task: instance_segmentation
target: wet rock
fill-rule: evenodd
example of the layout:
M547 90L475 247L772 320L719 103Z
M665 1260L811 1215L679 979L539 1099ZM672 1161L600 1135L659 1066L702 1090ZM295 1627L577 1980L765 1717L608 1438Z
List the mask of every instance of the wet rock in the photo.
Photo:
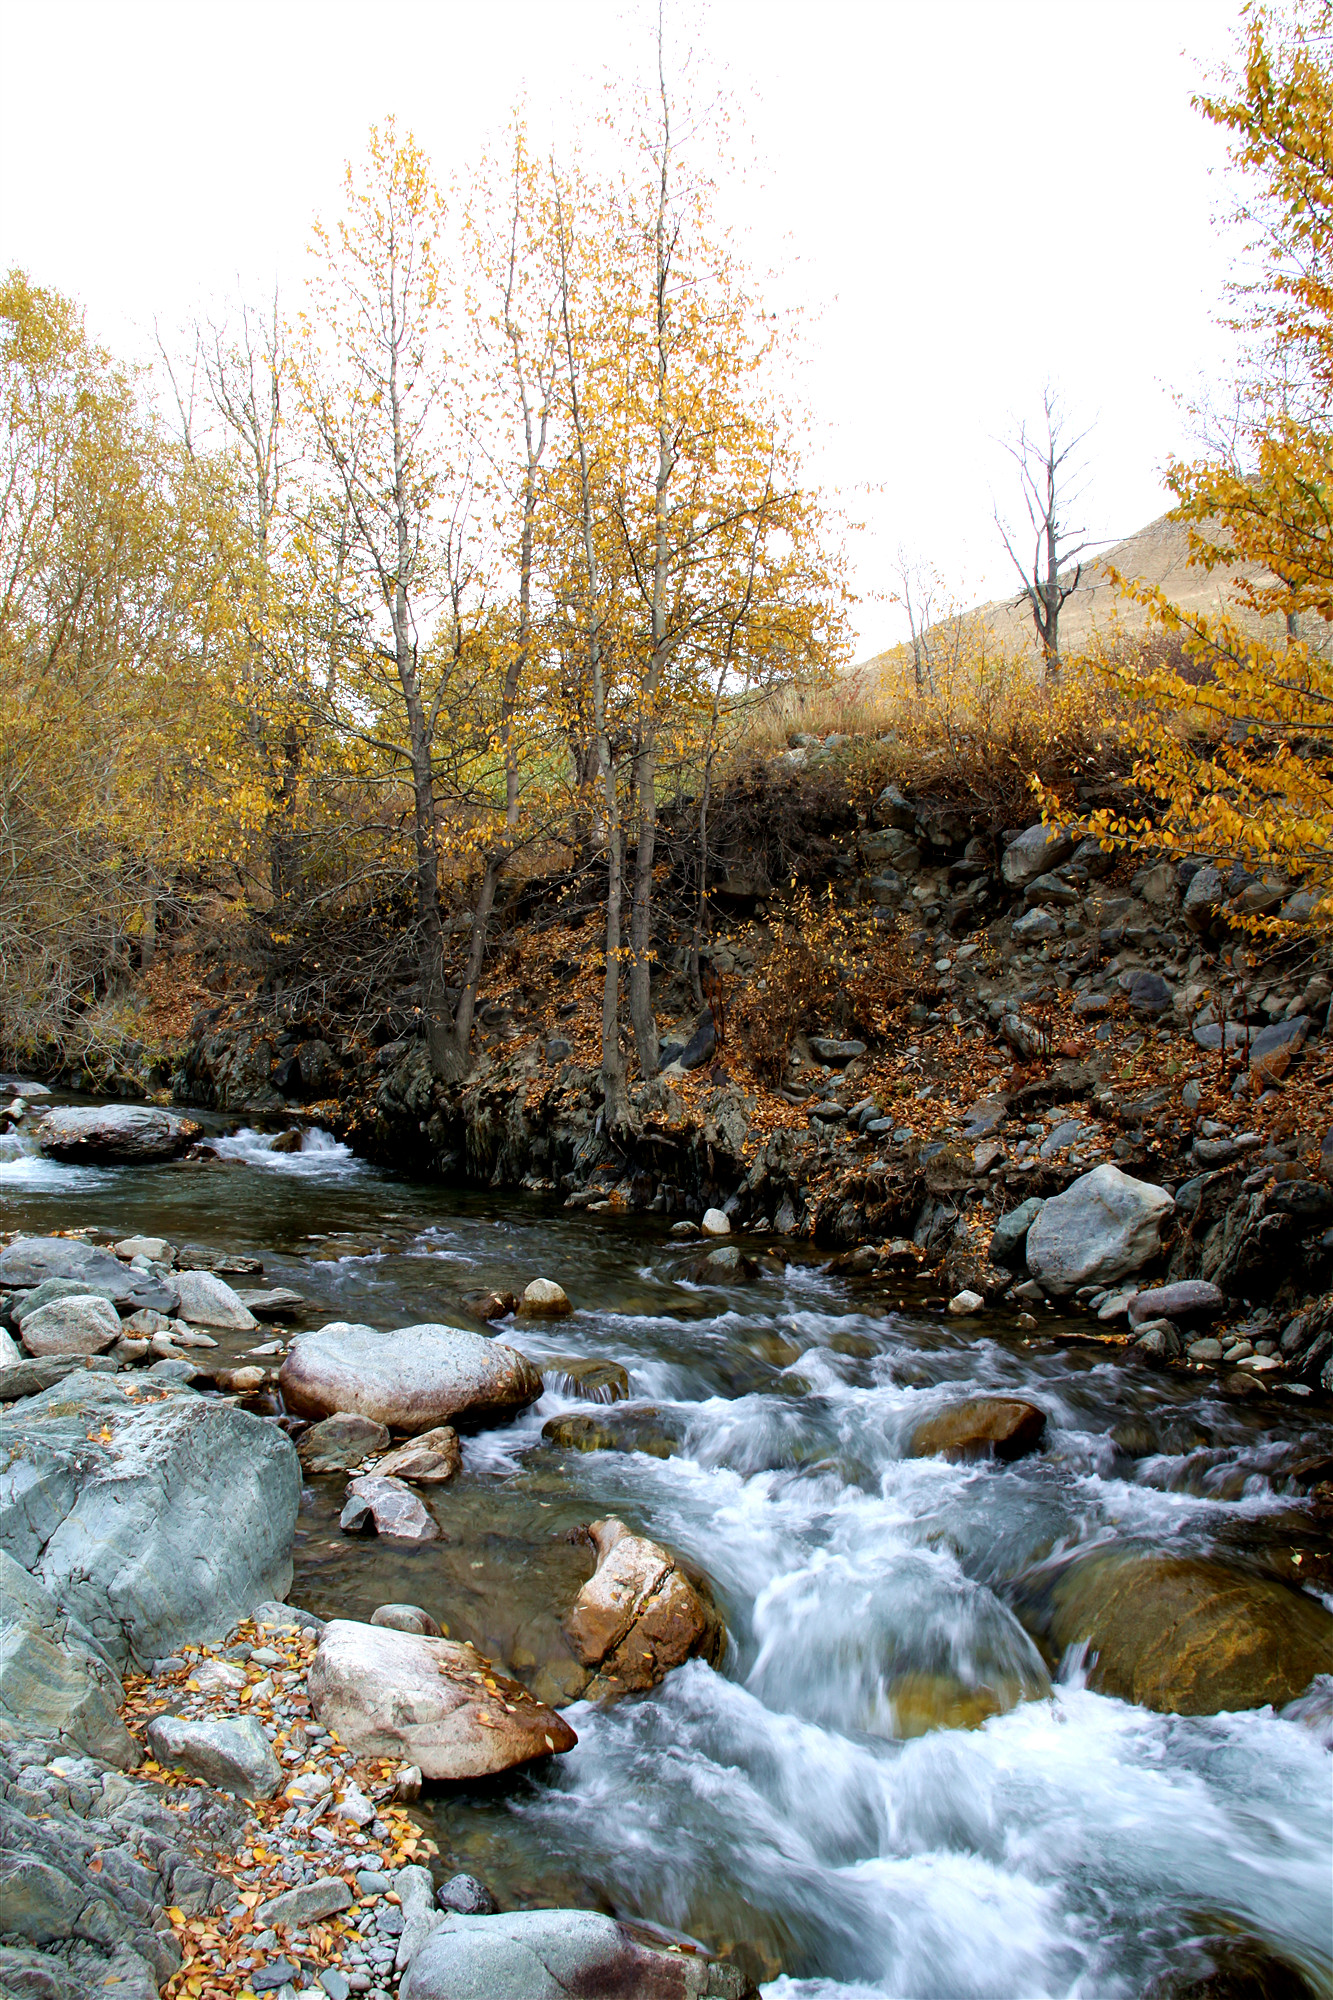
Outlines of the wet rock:
M459 1872L440 1885L436 1893L437 1904L442 1910L461 1915L484 1916L497 1914L498 1906L488 1888L474 1876Z
M488 1322L499 1320L517 1311L518 1299L514 1293L506 1291L490 1291L485 1293L470 1295L464 1302L468 1311L481 1320Z
M439 1539L440 1531L437 1523L417 1495L399 1479L374 1473L355 1478L349 1486L339 1524L344 1533L358 1533L372 1530L379 1535L409 1542L421 1542Z
M573 1747L577 1736L555 1711L534 1700L519 1684L495 1672L472 1646L344 1620L332 1620L324 1629L308 1678L310 1699L319 1721L357 1755L392 1757L417 1765L425 1777L437 1779L476 1778Z
M949 1299L947 1309L952 1316L970 1316L985 1311L985 1299L980 1293L964 1289Z
M1221 1362L1223 1351L1221 1342L1214 1338L1204 1337L1191 1342L1186 1349L1187 1357L1192 1361L1206 1363Z
M1317 1990L1294 1964L1278 1953L1266 1940L1238 1934L1229 1922L1213 1934L1193 1935L1172 1950L1173 1964L1147 1987L1142 2000L1321 2000Z
M1310 1731L1325 1749L1333 1750L1333 1674L1319 1674L1305 1692L1281 1709L1282 1718Z
M630 1391L629 1377L623 1365L605 1359L557 1356L542 1362L543 1383L558 1393L601 1404L609 1404L628 1398Z
M708 1596L681 1571L674 1556L660 1545L633 1534L616 1518L593 1522L587 1531L598 1558L597 1569L578 1595L562 1626L576 1658L595 1675L585 1692L590 1700L649 1688L692 1655L699 1655L717 1665L726 1646L725 1628Z
M1069 860L1074 851L1075 841L1066 830L1039 824L1027 829L1008 845L1002 859L1001 870L1005 883L1015 889L1021 889L1038 876L1051 872Z
M605 2000L712 2000L757 2000L757 1989L734 1968L712 1962L699 1953L664 1949L641 1940L625 1925L596 1911L548 1909L479 1916L451 1915L425 1941L399 1986L401 2000L572 2000L576 1995L605 1996Z
M1035 1671L1004 1675L993 1672L980 1682L969 1682L947 1672L911 1672L895 1674L889 1684L893 1733L898 1738L914 1738L938 1729L975 1729L994 1716L1007 1713L1025 1700L1050 1698L1051 1686L1038 1665Z
M266 1379L265 1369L256 1365L244 1365L235 1369L223 1368L214 1371L212 1379L216 1387L224 1393L244 1395L252 1394L262 1387Z
M160 1764L183 1771L217 1789L253 1799L271 1798L281 1783L282 1771L260 1722L254 1717L211 1717L195 1720L161 1714L148 1725L148 1748Z
M1147 1360L1162 1363L1178 1357L1182 1350L1182 1344L1178 1333L1170 1321L1158 1318L1141 1323L1133 1342L1134 1350Z
M254 1331L260 1323L225 1280L212 1273L198 1270L178 1272L175 1282L179 1295L178 1316L189 1325L247 1332Z
M291 1549L301 1483L296 1453L282 1430L245 1411L154 1379L127 1386L119 1379L89 1370L76 1373L0 1417L0 1545L33 1574L117 1666L170 1655L178 1646L222 1636L260 1599L284 1596L292 1577Z
M35 1130L35 1139L43 1152L60 1160L105 1163L142 1163L175 1158L203 1134L198 1122L161 1109L118 1104L90 1107L59 1107L47 1113Z
M456 1476L462 1465L462 1452L456 1432L449 1426L440 1426L421 1434L375 1461L370 1469L375 1474L422 1484L442 1484Z
M174 1287L122 1264L117 1258L77 1238L48 1238L22 1237L9 1244L0 1255L0 1288L38 1288L50 1279L76 1280L89 1294L106 1297L127 1315L139 1309L151 1309L171 1314L178 1308L178 1295Z
M717 1248L691 1263L689 1275L693 1282L704 1284L732 1284L753 1282L759 1275L759 1265L737 1246L728 1244Z
M1128 1316L1131 1326L1136 1326L1145 1320L1160 1317L1170 1319L1207 1319L1215 1317L1224 1309L1225 1301L1222 1293L1214 1284L1201 1280L1185 1280L1138 1292L1129 1304Z
M109 1663L61 1609L47 1590L9 1555L0 1550L0 1739L55 1745L59 1750L94 1756L125 1770L140 1762L140 1750L117 1715L124 1689Z
M1014 1608L1054 1665L1068 1647L1086 1645L1091 1663L1090 1684L1094 1690L1164 1712L1199 1715L1290 1702L1306 1689L1314 1676L1333 1667L1333 1616L1311 1597L1208 1559L1124 1545L1096 1548L1037 1567L1014 1587Z
M23 1347L34 1356L88 1355L102 1353L121 1338L121 1323L115 1307L103 1298L91 1295L77 1295L55 1300L26 1315L22 1323Z
M260 1320L283 1320L291 1318L302 1310L305 1304L303 1296L291 1289L283 1287L273 1287L263 1290L237 1291L234 1295L243 1307Z
M1030 1227L1025 1245L1028 1272L1048 1292L1061 1297L1088 1283L1108 1284L1133 1274L1160 1252L1160 1229L1175 1205L1166 1190L1132 1178L1107 1162L1083 1176L1062 1194L1048 1200Z
M615 1415L604 1419L573 1413L548 1419L542 1430L542 1437L559 1448L583 1451L642 1451L648 1455L663 1458L676 1454L677 1442L663 1431L660 1412L649 1410Z
M1017 1398L977 1397L948 1407L925 1419L912 1432L908 1455L914 1457L943 1456L954 1461L993 1457L1007 1462L1027 1454L1039 1445L1046 1423L1045 1413L1033 1404Z
M559 1284L551 1280L539 1278L528 1284L523 1293L519 1308L520 1314L527 1317L565 1317L572 1313L573 1308L567 1295Z
M1029 1231L1044 1205L1043 1197L1028 1198L1001 1218L993 1233L988 1253L991 1264L1006 1265L1015 1262L1023 1248Z
M385 1451L390 1443L390 1432L384 1424L356 1413L343 1411L337 1413L314 1425L301 1436L296 1447L302 1467L311 1476L348 1470L360 1466L364 1461Z
M404 1603L390 1603L379 1607L372 1613L370 1624L389 1629L429 1637L441 1637L441 1627L422 1607Z
M704 1213L700 1226L702 1233L709 1237L727 1236L732 1232L729 1217L720 1209L711 1206Z
M337 1322L295 1340L278 1377L289 1411L314 1419L349 1410L411 1435L460 1419L475 1423L494 1421L525 1407L541 1395L541 1376L524 1356L501 1341L440 1323L425 1323L384 1333L363 1325Z

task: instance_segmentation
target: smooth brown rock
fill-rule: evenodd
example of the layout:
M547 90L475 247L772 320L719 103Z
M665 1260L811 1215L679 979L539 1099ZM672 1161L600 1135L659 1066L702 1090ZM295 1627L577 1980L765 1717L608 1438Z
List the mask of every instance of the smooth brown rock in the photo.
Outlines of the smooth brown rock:
M337 1321L295 1341L280 1371L280 1383L289 1411L312 1418L352 1411L410 1436L461 1419L476 1423L491 1422L515 1413L541 1396L541 1376L524 1355L501 1341L442 1323L427 1323L383 1332L361 1325Z
M556 1356L542 1360L542 1374L545 1385L560 1394L576 1397L583 1401L607 1405L628 1398L630 1390L628 1373L622 1364L596 1357Z
M457 1433L446 1425L422 1433L373 1462L373 1473L422 1484L440 1484L452 1479L461 1468L462 1455Z
M509 1291L492 1290L485 1293L470 1295L464 1302L468 1310L481 1320L489 1322L501 1319L515 1312L518 1306L517 1296Z
M494 1671L473 1646L348 1620L332 1620L324 1629L307 1681L316 1718L357 1755L395 1758L417 1766L426 1778L455 1780L482 1777L574 1746L577 1736L559 1714L533 1698L520 1684Z
M361 1465L367 1459L386 1450L390 1443L390 1433L385 1425L354 1412L338 1412L305 1432L297 1442L297 1451L303 1470L312 1475L344 1471Z
M599 1559L597 1569L579 1594L564 1622L564 1632L577 1659L595 1675L585 1692L590 1700L647 1688L695 1654L717 1665L725 1648L726 1632L718 1613L703 1591L687 1578L670 1552L648 1539L634 1535L617 1518L592 1523L587 1532Z
M912 1434L908 1455L913 1457L942 1456L954 1461L991 1457L1012 1461L1037 1448L1046 1424L1045 1413L1032 1404L1017 1398L979 1397L948 1407L921 1422Z
M1212 1560L1127 1546L1095 1550L1038 1567L1018 1583L1014 1608L1054 1665L1070 1645L1087 1644L1092 1662L1089 1684L1096 1690L1158 1711L1191 1715L1286 1704L1302 1693L1316 1675L1333 1670L1333 1616L1311 1597Z
M421 1607L412 1604L395 1602L379 1606L371 1615L370 1624L377 1626L417 1635L433 1637L443 1636L441 1628L435 1619Z

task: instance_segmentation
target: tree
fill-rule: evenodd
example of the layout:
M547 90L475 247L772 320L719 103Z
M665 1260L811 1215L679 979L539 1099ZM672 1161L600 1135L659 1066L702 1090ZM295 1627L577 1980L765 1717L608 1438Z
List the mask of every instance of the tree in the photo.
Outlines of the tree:
M1081 579L1081 556L1090 545L1081 530L1068 527L1069 510L1077 504L1077 495L1069 490L1079 471L1075 455L1090 434L1087 430L1070 436L1070 426L1053 389L1048 385L1043 393L1042 419L1034 431L1023 421L1016 436L1003 446L1018 467L1021 497L1033 539L1031 560L1020 557L1015 544L1018 536L1005 523L996 507L994 518L1010 558L1024 585L1019 602L1028 602L1048 676L1060 671L1059 615Z
M1160 590L1124 585L1184 650L1189 671L1111 669L1135 705L1130 730L1140 785L1158 804L1149 818L1108 822L1121 837L1303 874L1319 893L1317 921L1333 926L1333 669L1329 660L1333 604L1333 103L1332 8L1323 0L1300 0L1286 13L1258 4L1245 8L1241 62L1218 89L1197 100L1205 116L1232 134L1231 163L1238 177L1238 217L1250 228L1251 275L1233 287L1233 323L1248 337L1234 449L1170 467L1168 481L1190 531L1190 559L1208 569L1253 568L1230 586L1236 613L1210 617L1182 613Z

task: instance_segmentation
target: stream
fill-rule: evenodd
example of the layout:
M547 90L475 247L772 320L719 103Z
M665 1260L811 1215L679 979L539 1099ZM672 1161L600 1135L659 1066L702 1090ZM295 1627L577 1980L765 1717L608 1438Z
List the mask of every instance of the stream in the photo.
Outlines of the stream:
M340 1317L385 1327L466 1316L465 1295L553 1277L575 1302L572 1320L500 1328L546 1372L546 1394L516 1422L466 1438L462 1476L427 1493L446 1539L416 1549L340 1534L341 1477L306 1481L291 1599L321 1615L365 1616L387 1599L416 1602L569 1714L579 1745L552 1765L466 1788L433 1787L422 1802L445 1861L483 1877L505 1907L579 1903L637 1917L731 1951L774 2000L1135 2000L1200 1932L1247 1932L1299 1964L1316 1991L1333 1994L1333 1762L1314 1734L1265 1710L1196 1718L1157 1714L1089 1691L1082 1657L1067 1655L1053 1682L1005 1597L1013 1577L1052 1551L1104 1538L1274 1563L1311 1534L1308 1513L1281 1475L1293 1449L1329 1449L1328 1411L1279 1394L1254 1404L1221 1401L1212 1378L1155 1372L1116 1347L1061 1343L1054 1313L1028 1337L1006 1313L956 1323L897 1282L833 1277L810 1250L769 1239L759 1281L726 1289L689 1282L693 1251L654 1223L396 1179L314 1132L299 1154L273 1154L268 1138L207 1117L222 1158L173 1166L96 1169L45 1162L20 1133L0 1138L0 1221L35 1234L82 1225L253 1254L310 1303L299 1328ZM593 1563L569 1532L606 1513L668 1544L708 1578L731 1635L721 1670L693 1661L652 1692L601 1711L562 1694L559 1620ZM1010 1465L965 1466L904 1455L914 1425L961 1393L1029 1396L1048 1413L1043 1449ZM586 1400L561 1360L611 1360L628 1372L629 1400ZM543 1424L561 1414L593 1419L626 1448L576 1452L542 1438ZM236 1357L272 1336L221 1336Z

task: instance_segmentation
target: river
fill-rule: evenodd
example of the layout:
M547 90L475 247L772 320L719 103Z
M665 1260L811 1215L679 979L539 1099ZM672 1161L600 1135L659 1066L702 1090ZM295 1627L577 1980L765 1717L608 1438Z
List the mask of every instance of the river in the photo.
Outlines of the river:
M1231 1927L1262 1939L1300 1964L1316 1991L1333 1992L1333 1766L1313 1734L1264 1710L1197 1718L1162 1715L1090 1692L1079 1655L1066 1658L1049 1694L1038 1654L1005 1600L1008 1582L1048 1552L1103 1537L1248 1558L1300 1545L1309 1519L1280 1473L1296 1442L1328 1449L1327 1412L1274 1396L1262 1410L1217 1399L1210 1381L1151 1371L1114 1348L1061 1343L1055 1318L1029 1339L1006 1317L954 1323L895 1284L830 1276L811 1252L774 1243L759 1282L724 1290L689 1282L690 1251L653 1224L394 1179L317 1133L294 1155L216 1119L222 1160L157 1168L80 1169L44 1162L15 1134L0 1141L3 1226L40 1232L83 1224L261 1256L267 1282L291 1285L325 1316L391 1326L458 1314L466 1293L554 1277L577 1307L563 1324L502 1330L548 1371L546 1395L516 1423L466 1438L463 1475L431 1496L446 1538L413 1551L339 1533L340 1479L306 1483L292 1599L323 1615L364 1616L389 1598L414 1601L549 1697L559 1677L558 1619L592 1562L568 1531L609 1512L669 1544L709 1578L732 1637L721 1671L691 1662L654 1691L606 1710L569 1706L579 1746L550 1767L427 1799L444 1858L486 1879L505 1905L591 1904L731 1948L774 2000L1129 2000L1144 1993L1192 1935ZM1048 1413L1044 1449L1012 1465L978 1468L904 1456L920 1417L966 1391L1021 1393ZM543 1423L569 1411L593 1417L650 1449L576 1452L543 1440ZM628 1371L630 1401L585 1403L557 1357L606 1358ZM1035 1694L986 1720L987 1688Z

